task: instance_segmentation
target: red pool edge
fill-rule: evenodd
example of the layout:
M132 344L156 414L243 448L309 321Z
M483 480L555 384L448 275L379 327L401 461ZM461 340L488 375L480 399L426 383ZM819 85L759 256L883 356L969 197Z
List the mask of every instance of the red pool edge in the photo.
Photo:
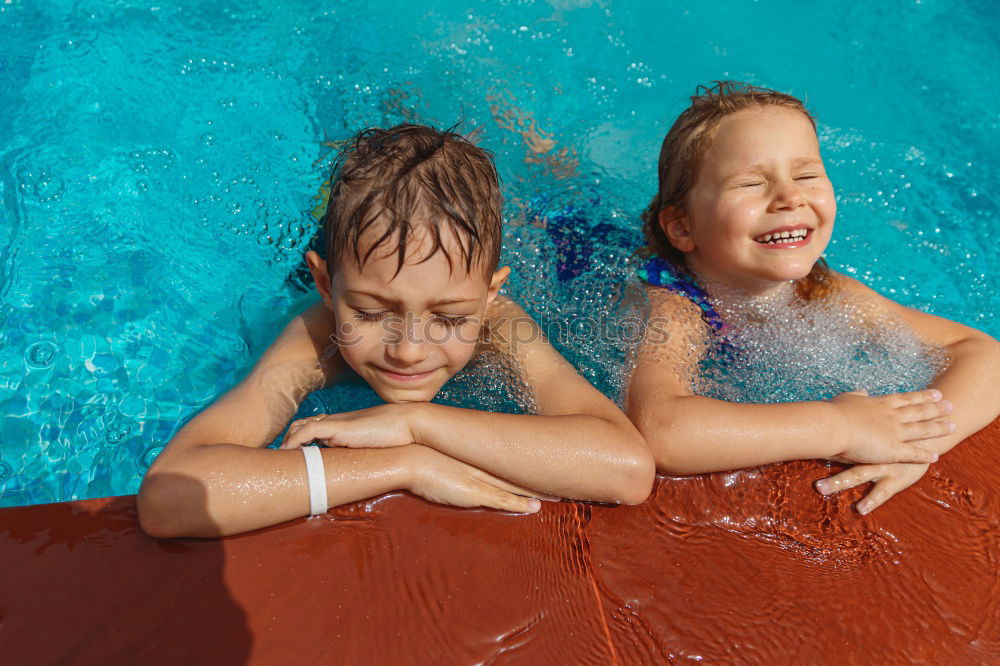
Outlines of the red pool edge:
M5 663L175 663L184 658L206 663L498 663L668 663L700 658L710 662L907 663L977 664L1000 660L1000 476L995 463L1000 420L950 451L920 482L866 518L852 510L861 490L830 500L815 494L810 482L834 472L810 461L734 473L659 479L649 502L634 508L571 502L546 504L537 516L442 508L401 493L341 508L325 516L219 540L157 540L140 532L133 495L0 510L0 659Z

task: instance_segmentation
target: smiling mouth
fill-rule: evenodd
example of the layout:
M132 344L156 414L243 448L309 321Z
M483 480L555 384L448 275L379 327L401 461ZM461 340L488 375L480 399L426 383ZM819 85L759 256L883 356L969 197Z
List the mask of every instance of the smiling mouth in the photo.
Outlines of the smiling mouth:
M781 249L788 249L805 246L810 242L812 235L812 230L804 226L796 226L794 227L784 227L778 228L757 236L752 239L757 243L770 248Z
M388 370L379 366L372 366L377 370L380 375L394 381L404 383L415 383L428 378L436 371L433 370L421 373L400 373Z

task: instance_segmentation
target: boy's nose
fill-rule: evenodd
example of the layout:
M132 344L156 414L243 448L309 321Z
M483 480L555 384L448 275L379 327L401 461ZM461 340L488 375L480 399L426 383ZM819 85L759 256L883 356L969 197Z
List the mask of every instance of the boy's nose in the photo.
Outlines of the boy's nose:
M429 351L427 342L424 338L422 329L419 325L419 320L408 322L393 334L385 347L387 357L400 367L406 367L418 364L427 358Z

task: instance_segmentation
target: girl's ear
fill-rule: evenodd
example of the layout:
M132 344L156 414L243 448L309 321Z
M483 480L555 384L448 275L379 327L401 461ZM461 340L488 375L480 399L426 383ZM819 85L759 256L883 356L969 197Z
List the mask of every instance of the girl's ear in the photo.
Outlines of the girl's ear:
M501 288L509 277L511 270L509 266L505 266L493 273L488 290L487 301L487 305L491 304L496 298Z
M315 283L316 288L327 308L333 310L331 287L331 281L325 260L324 261L316 251L309 251L305 253L305 258Z
M661 209L658 218L660 226L670 243L678 250L685 253L693 251L695 248L690 219L682 209L676 206L670 205Z

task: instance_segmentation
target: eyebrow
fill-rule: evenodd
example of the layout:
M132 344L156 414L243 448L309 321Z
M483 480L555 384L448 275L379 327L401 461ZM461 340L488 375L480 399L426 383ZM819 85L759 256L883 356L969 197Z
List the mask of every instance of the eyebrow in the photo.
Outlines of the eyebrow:
M765 165L761 163L757 163L730 173L725 179L726 180L749 174L759 174L766 171ZM799 168L807 166L823 165L822 159L809 157L795 158L792 162L793 168Z
M369 292L354 290L349 290L344 293L353 296L362 296L371 298L385 304L395 305L399 302L379 294ZM431 307L436 307L459 304L467 304L475 302L478 299L472 298L453 298L451 299L441 299L429 302L427 305Z

